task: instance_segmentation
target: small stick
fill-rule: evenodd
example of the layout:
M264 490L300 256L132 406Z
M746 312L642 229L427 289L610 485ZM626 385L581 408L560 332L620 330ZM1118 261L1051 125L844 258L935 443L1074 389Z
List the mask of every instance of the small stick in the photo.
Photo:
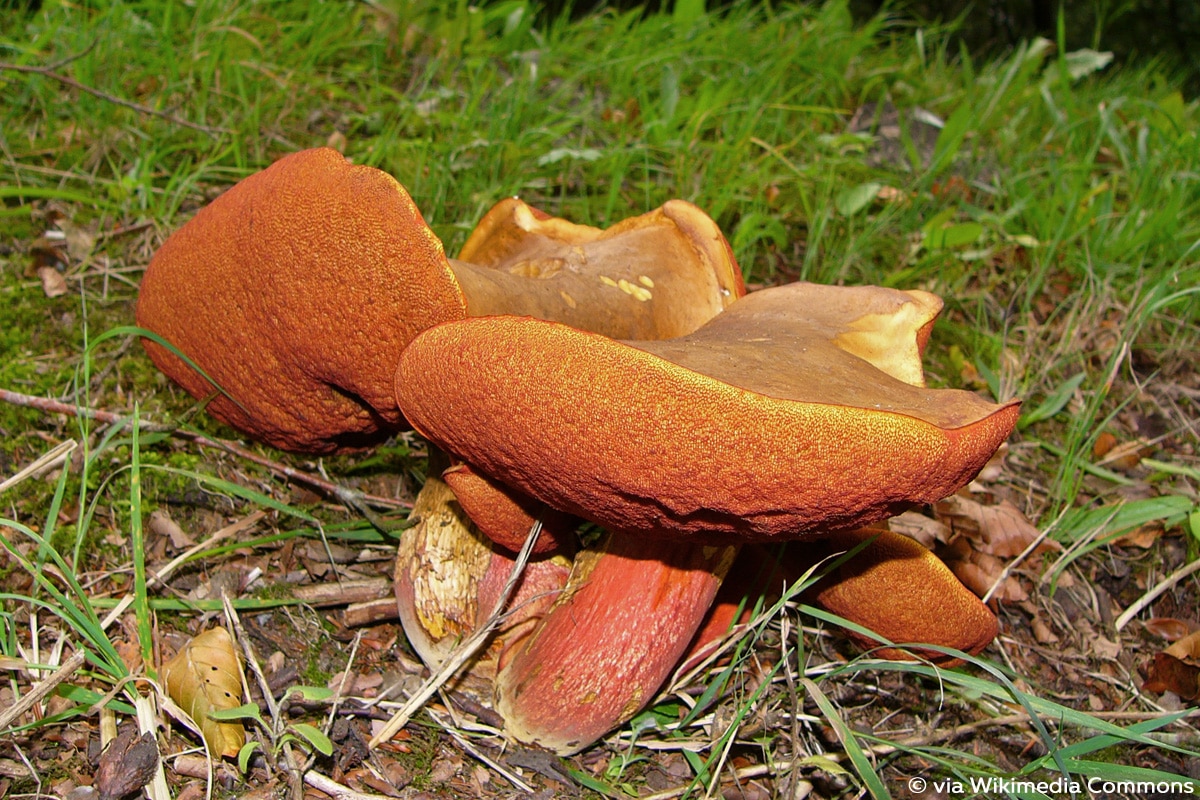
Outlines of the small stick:
M310 769L304 775L304 782L313 788L328 795L336 800L391 800L384 795L360 793Z
M359 628L397 619L399 614L397 602L395 597L386 597L366 602L354 603L343 610L340 616L341 623L347 628Z
M189 440L201 446L219 449L264 467L278 475L307 485L346 504L361 509L366 502L377 506L395 508L411 508L411 502L403 501L367 494L341 486L314 475L276 462L225 440L212 439L201 434L174 427L146 421L138 423L141 432L163 432ZM58 413L90 419L106 424L128 423L127 419L115 413L66 403L51 399L32 396L0 388L0 400L15 405L32 408L50 413Z
M315 608L358 604L380 599L384 595L391 595L392 581L386 578L370 578L358 580L347 580L340 583L327 583L298 587L293 592L293 597ZM395 605L395 600L389 597L388 601Z
M0 69L30 74L38 74L89 94L110 103L129 108L143 114L155 116L175 124L212 135L231 133L228 129L205 126L107 93L81 83L71 78L53 71L53 67L81 57L86 51L49 67L14 64L0 62Z

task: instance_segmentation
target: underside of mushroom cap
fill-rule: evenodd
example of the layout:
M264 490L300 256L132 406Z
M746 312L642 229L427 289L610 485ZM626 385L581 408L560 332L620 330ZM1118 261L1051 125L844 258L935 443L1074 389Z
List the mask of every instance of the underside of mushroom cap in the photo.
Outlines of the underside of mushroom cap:
M465 302L440 244L403 187L385 172L351 164L333 149L296 152L238 183L206 207L167 240L154 257L142 281L137 311L137 324L163 337L195 362L229 395L217 395L207 407L214 416L271 445L296 451L327 452L368 445L402 424L392 389L394 365L402 348L418 331L465 314ZM160 369L198 398L213 394L214 387L166 349L147 341L146 349Z
M731 249L715 222L695 205L672 199L660 208L620 222L604 230L553 218L513 197L498 203L480 222L452 266L466 296L469 316L508 314L554 320L617 339L661 339L693 332L745 293L741 273Z
M470 462L474 468L552 506L614 530L655 531L664 536L762 540L795 538L855 527L890 515L911 504L938 500L970 481L1010 432L1017 418L1018 404L994 405L964 391L926 389L895 377L843 347L842 335L872 326L853 303L834 303L830 295L862 290L795 284L748 295L692 335L661 342L622 342L530 318L494 317L446 323L420 335L402 355L397 377L397 396L410 423L433 442ZM902 326L915 359L924 324ZM834 307L846 309L844 318L821 316Z

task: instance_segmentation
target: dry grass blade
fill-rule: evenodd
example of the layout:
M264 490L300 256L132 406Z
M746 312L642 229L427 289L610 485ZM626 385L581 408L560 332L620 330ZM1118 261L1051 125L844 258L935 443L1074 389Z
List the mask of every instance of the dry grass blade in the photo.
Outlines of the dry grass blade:
M20 700L0 714L0 730L7 729L12 722L18 719L42 699L47 696L81 667L85 661L86 655L81 649L74 654L52 674L36 684L30 692L22 696Z
M540 519L533 524L495 606L485 623L459 645L447 658L439 668L371 740L368 747L374 748L391 739L411 718L438 689L478 652L504 618L505 608L523 572L541 531L542 525Z
M156 573L150 572L147 577L147 587L163 584L173 572L195 555L206 550L221 540L250 529L265 516L265 512L256 511L217 531L205 540L182 553L167 564ZM110 612L101 623L101 627L106 629L113 624L134 601L134 594L126 594L122 599Z
M28 478L53 468L64 462L77 447L77 442L73 440L67 440L57 445L9 478L0 483L0 492L3 492Z
M1118 631L1123 629L1135 616L1151 604L1156 598L1176 585L1183 579L1200 570L1200 558L1177 570L1144 594L1115 620L1115 626Z

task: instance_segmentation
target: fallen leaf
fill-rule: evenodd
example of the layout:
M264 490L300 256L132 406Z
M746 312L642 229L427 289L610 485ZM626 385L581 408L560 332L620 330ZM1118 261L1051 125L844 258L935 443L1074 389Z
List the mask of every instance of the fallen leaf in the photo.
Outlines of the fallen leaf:
M1185 700L1200 699L1200 630L1183 638L1156 655L1148 670L1148 676L1143 685L1143 691L1159 693L1169 690Z
M1097 635L1093 639L1091 644L1093 653L1102 660L1110 661L1116 659L1122 649L1120 644L1107 639L1105 637Z
M95 248L96 237L94 232L87 228L77 226L65 220L61 225L65 237L66 251L72 262L77 263L82 261L92 254Z
M153 533L159 536L164 536L170 539L172 547L179 551L195 545L195 541L164 511L160 509L152 513L148 522L148 529Z
M214 627L196 636L162 667L161 674L167 693L200 727L211 752L227 757L235 757L245 741L245 730L240 722L219 722L209 717L211 711L235 708L241 704L242 680L242 668L231 637L224 628Z
M997 505L987 506L960 495L954 495L934 505L939 519L949 526L955 536L963 536L970 540L972 547L980 552L1004 558L1017 556L1038 537L1039 532L1017 507L1007 500L1002 500ZM1046 540L1040 547L1050 548L1055 544Z
M1004 472L1005 462L1009 449L1007 442L1001 444L997 450L988 461L972 483L992 483L998 480Z
M95 784L99 800L118 800L142 788L153 778L159 762L158 744L153 734L147 733L139 735L136 729L129 726L109 744L101 754L95 778Z
M1153 618L1145 622L1145 627L1149 632L1162 638L1169 642L1173 642L1183 638L1196 630L1195 624L1186 621L1173 618Z
M1004 562L995 556L973 549L968 546L959 545L943 553L939 553L947 565L964 585L978 596L983 597L998 580L1004 569ZM1021 602L1028 599L1028 595L1014 576L1008 575L991 597L999 602Z
M1034 617L1031 624L1033 634L1036 640L1042 644L1050 644L1058 642L1060 638L1055 635L1047 624L1038 617Z
M1141 549L1148 549L1156 543L1163 533L1164 529L1161 523L1156 521L1144 524L1133 530L1116 538L1112 544L1135 547Z
M887 520L888 529L895 533L907 536L915 540L928 549L933 550L937 544L946 544L950 538L950 530L944 523L926 516L916 511L908 511Z
M37 275L42 284L43 291L46 297L52 298L66 294L68 290L65 277L55 268L51 266L41 266L37 268Z

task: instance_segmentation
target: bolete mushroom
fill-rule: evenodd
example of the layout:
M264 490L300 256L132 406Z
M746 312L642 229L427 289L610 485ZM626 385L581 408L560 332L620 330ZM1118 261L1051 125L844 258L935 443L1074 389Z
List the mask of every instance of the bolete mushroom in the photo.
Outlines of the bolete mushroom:
M1015 425L1018 404L993 405L968 392L925 389L918 360L941 301L927 293L795 284L748 295L693 333L665 341L622 341L529 317L476 318L440 324L416 337L401 355L396 384L401 409L417 431L480 473L558 509L597 523L611 532L600 553L579 555L569 586L497 675L496 704L514 738L565 753L576 752L648 703L669 670L667 651L677 660L699 625L731 555L729 543L822 537L884 518L914 503L938 500L971 480ZM622 611L641 607L646 597L665 597L671 618ZM671 578L647 584L632 577L649 565Z
M417 333L437 323L470 315L504 313L533 315L622 338L663 338L693 331L743 292L740 272L718 227L694 205L678 200L604 231L555 219L515 199L503 201L486 216L463 250L465 260L450 261L403 186L381 170L350 164L336 150L318 149L294 153L238 183L203 209L161 246L143 277L137 309L137 323L166 340L201 367L208 381L160 344L146 340L148 354L165 373L198 398L214 395L207 408L214 416L264 442L289 450L323 453L361 447L383 439L403 424L391 388L400 349Z

